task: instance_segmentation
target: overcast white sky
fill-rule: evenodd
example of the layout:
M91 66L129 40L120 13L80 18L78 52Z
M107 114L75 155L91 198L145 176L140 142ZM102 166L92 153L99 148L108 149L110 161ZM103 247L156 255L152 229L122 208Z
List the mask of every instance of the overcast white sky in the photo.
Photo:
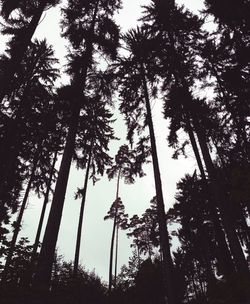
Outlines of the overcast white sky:
M105 177L93 187L89 182L84 219L80 260L83 265L90 270L94 269L104 280L108 280L109 254L110 242L112 225L111 221L104 222L103 219L109 209L112 202L114 201L116 181L109 182ZM165 203L167 210L174 202L174 196L176 189L176 183L186 173L194 171L196 164L191 148L188 148L189 159L180 158L179 160L173 160L171 156L173 152L167 146L167 122L162 119L162 111L160 101L153 104L152 110L158 147L159 156ZM80 206L80 201L74 201L74 194L78 186L82 188L84 177L84 172L75 170L72 166L61 226L58 241L59 253L64 255L66 260L72 260L74 256L76 234L78 221L78 214ZM150 199L155 195L154 182L152 168L151 164L146 167L147 176L139 180L133 185L129 185L121 184L120 196L125 205L126 210L130 216L143 213L149 206ZM41 38L45 38L55 47L56 55L60 60L61 64L65 62L64 57L66 53L65 42L60 36L60 29L58 24L60 17L59 9L50 9L44 16L44 18L36 32L36 37ZM141 9L140 6L151 2L147 0L123 0L123 9L117 17L117 20L124 31L137 25L137 20L140 16ZM41 209L41 202L32 196L29 200L29 205L25 212L25 214L21 236L28 236L31 242L33 242ZM126 237L125 233L121 233L119 249L119 267L123 264L127 262L131 252L130 247L130 242ZM203 8L203 0L178 0L177 3L182 4L194 11L197 12ZM121 138L125 137L125 129L122 120L118 119L114 126L117 136ZM116 143L110 145L112 155L114 155L119 147L123 142Z

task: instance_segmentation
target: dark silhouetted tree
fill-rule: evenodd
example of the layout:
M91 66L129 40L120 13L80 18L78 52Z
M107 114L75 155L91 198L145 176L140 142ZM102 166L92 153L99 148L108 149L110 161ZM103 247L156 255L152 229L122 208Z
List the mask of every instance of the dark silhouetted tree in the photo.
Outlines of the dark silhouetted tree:
M84 95L87 97L87 87L88 73L94 66L93 56L97 48L111 58L115 58L119 35L118 28L112 20L113 15L120 6L120 1L100 0L94 0L89 2L73 1L69 1L67 6L63 11L63 20L62 22L64 29L63 35L69 39L71 46L71 52L69 56L69 66L68 71L71 76L71 80L72 94L69 99L71 102L71 118L64 151L55 190L47 225L46 228L38 264L37 272L35 276L34 285L38 288L42 288L49 289L51 270L61 219L71 162L74 150L75 142L78 126L80 112L87 100Z
M170 304L175 302L175 294L173 281L172 277L173 273L173 267L168 236L165 213L160 173L155 136L151 111L150 98L155 95L155 85L157 78L156 74L157 64L154 54L149 52L150 48L156 41L149 39L147 30L138 28L135 30L130 30L123 38L125 44L125 48L130 52L127 57L120 58L118 75L120 84L120 95L121 101L120 110L125 116L128 127L129 136L132 140L135 130L140 134L147 125L149 130L155 183L157 200L157 208L160 236L160 244L163 255L163 261L162 266L164 267L163 274L166 296Z

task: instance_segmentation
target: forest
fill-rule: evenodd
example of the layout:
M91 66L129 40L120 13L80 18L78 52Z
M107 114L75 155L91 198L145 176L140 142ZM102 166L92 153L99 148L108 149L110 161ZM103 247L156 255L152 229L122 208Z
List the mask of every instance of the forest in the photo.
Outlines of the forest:
M1 304L197 304L250 304L250 0L204 0L204 8L198 15L172 0L150 0L143 7L137 26L124 32L115 17L124 6L121 0L0 0L0 18L1 37L8 40L0 56L0 300ZM90 184L106 178L115 184L113 201L103 220L112 222L109 240L108 282L104 281L95 271L89 271L81 262L80 249L89 250L82 242L86 197ZM181 157L188 157L187 148L191 149L195 159L195 169L178 180L173 207L166 208L161 171L169 161L160 162L152 108L156 101L161 107L161 117L168 122L164 145L172 149L177 164ZM75 198L81 201L77 220L77 227L73 260L68 262L57 248L57 244L71 167L82 171L83 187L76 190ZM146 175L146 166L152 166L154 195L142 214L127 214L125 197L121 197L122 184L133 184ZM66 65L59 68L53 45L46 40L35 37L35 33L47 11L54 8L60 9L60 33L67 43ZM24 217L31 194L43 201L40 215L36 222L35 239L19 236L25 224ZM120 233L126 234L130 241L131 253L128 263L118 267ZM109 151L114 142L119 142L114 126L117 111L125 124L125 141L121 141L115 155ZM209 22L214 23L211 31L205 26ZM75 237L67 234L64 239Z

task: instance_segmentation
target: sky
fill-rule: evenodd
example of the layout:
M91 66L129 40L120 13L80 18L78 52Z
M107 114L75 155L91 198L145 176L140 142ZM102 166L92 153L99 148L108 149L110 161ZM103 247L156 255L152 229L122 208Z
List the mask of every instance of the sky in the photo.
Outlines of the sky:
M103 280L108 281L109 255L112 227L112 221L104 221L103 219L115 198L116 180L109 181L105 176L94 186L89 182L85 208L80 257L80 262L89 270L94 270ZM158 100L151 103L159 157L165 205L166 210L173 205L177 182L187 173L192 173L196 168L196 163L191 148L187 148L188 159L181 157L177 160L172 159L173 152L167 145L166 139L168 134L167 121L162 118L162 102ZM77 171L73 164L71 171L66 195L62 221L57 244L59 254L63 255L66 261L73 260L80 205L80 200L74 200L74 194L78 188L83 186L85 171ZM125 185L122 181L120 189L120 196L125 206L126 212L131 216L135 214L141 215L149 206L151 200L155 194L152 164L145 166L146 177L139 179L132 185ZM60 66L65 65L66 41L60 37L60 28L58 23L60 19L60 10L53 8L45 13L34 37L45 39L54 46L56 56L60 61ZM123 0L123 10L115 17L124 32L135 26L142 10L140 6L148 4L150 0ZM19 237L26 236L33 242L35 235L42 205L42 201L31 195L24 217L23 227ZM118 263L118 267L127 263L128 259L131 254L130 243L125 232L121 232L120 237ZM110 152L113 157L126 136L126 131L122 117L118 116L114 126L116 134L122 140L110 144ZM196 12L204 8L202 0L178 0L177 2ZM66 77L62 74L58 84L66 82ZM186 134L180 134L180 138L184 138ZM50 202L47 209L47 216L50 206ZM2 43L0 50L4 49ZM61 165L57 162L57 168Z

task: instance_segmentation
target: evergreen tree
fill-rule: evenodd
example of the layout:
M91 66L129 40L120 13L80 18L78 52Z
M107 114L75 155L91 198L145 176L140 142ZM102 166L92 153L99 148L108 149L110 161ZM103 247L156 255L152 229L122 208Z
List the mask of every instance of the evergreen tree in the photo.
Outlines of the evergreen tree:
M49 289L51 270L56 243L60 225L64 201L71 162L74 150L76 134L77 133L79 117L81 110L87 101L86 97L87 95L86 87L88 78L88 73L94 65L94 53L97 48L112 58L116 55L116 47L118 42L119 34L118 29L112 19L114 13L120 6L120 1L100 0L94 0L89 2L75 1L69 1L67 6L63 11L63 21L64 31L63 35L68 38L72 47L69 57L70 61L68 71L72 78L71 82L72 94L70 97L71 105L71 117L64 151L60 168L57 182L48 221L46 228L34 283L37 288L42 288Z
M1 81L0 98L1 103L4 100L5 96L11 92L11 88L10 84L14 81L15 75L19 68L27 50L31 42L32 37L38 25L42 15L44 11L50 7L58 4L58 0L43 0L34 2L29 0L25 1L15 1L15 3L11 3L14 1L2 0L2 9L1 11L3 16L6 20L6 24L2 32L4 34L8 34L13 35L13 38L10 40L8 49L10 56L9 60L6 63L4 68L1 72L0 77ZM13 10L17 10L20 15L14 17L10 16Z
M112 286L112 277L113 257L114 245L116 229L119 222L119 209L122 205L120 206L121 201L119 196L120 188L120 181L122 177L126 183L130 184L135 182L135 176L142 177L144 174L142 170L142 165L144 160L139 159L137 151L130 150L127 145L122 145L119 149L115 157L114 163L111 167L107 169L107 174L109 179L114 179L112 178L117 177L116 195L115 200L110 210L110 216L114 219L111 240L110 254L109 273L109 292L111 292Z
M16 182L21 184L26 170L25 162L29 161L30 157L29 153L38 142L44 140L43 147L40 147L40 152L50 145L49 149L53 149L52 140L55 146L58 141L58 119L57 115L58 105L53 102L53 85L58 75L58 71L53 67L57 61L54 56L53 50L51 46L47 45L46 41L35 41L28 50L18 74L18 78L15 81L15 90L6 103L1 106L1 114L8 116L8 122L2 126L1 146L0 153L2 161L0 165L1 169L0 186L0 191L1 223L6 216L8 209L15 208L19 192L15 193Z
M104 175L105 167L111 165L112 161L110 156L107 154L109 141L115 139L112 127L110 126L112 115L105 105L105 102L102 102L98 96L89 102L89 108L84 109L86 112L84 117L82 117L84 126L81 133L79 133L76 141L77 147L84 147L81 154L77 156L77 163L79 167L84 168L86 167L84 186L82 189L78 189L76 196L81 198L81 207L80 211L75 254L73 274L76 278L79 261L80 246L82 230L83 218L88 182L89 178L91 178L94 184L98 180L97 175Z
M200 37L199 24L196 17L189 17L186 12L187 20L184 24L184 14L179 10L173 6L172 9L170 21L164 21L161 8L161 3L154 3L148 9L148 13L143 20L154 22L158 34L161 30L161 37L166 37L165 44L167 46L164 50L168 55L164 64L165 70L168 65L170 73L166 78L166 85L172 85L178 93L179 103L185 116L185 124L189 123L194 129L196 133L211 184L211 192L214 196L215 203L219 208L220 214L227 237L237 271L243 275L248 276L248 271L246 261L241 247L233 226L233 222L227 208L229 198L223 185L219 180L216 171L208 146L208 140L206 130L202 126L203 118L197 115L200 111L201 107L196 104L191 92L194 82L196 73L195 72L194 58L197 48L193 47L192 42L196 42L195 37ZM189 35L184 35L186 29ZM216 215L215 205L213 214ZM176 32L179 27L182 31ZM181 20L177 18L181 16Z
M127 224L128 214L125 214L125 208L119 196L116 201L114 201L110 208L107 215L104 218L104 220L111 219L113 219L114 223L113 227L115 226L115 230L113 229L113 231L111 241L111 250L110 263L111 283L109 281L109 292L111 292L112 284L115 290L116 289L117 273L118 250L118 238L119 228L123 230L127 228ZM116 241L115 248L116 246L115 255L115 269L114 278L112 277L113 253L114 241L114 237L116 238L115 243Z
M173 278L173 267L166 223L165 210L161 183L160 170L158 159L152 116L151 111L150 98L155 96L155 85L157 78L157 62L153 52L149 52L150 48L157 41L149 39L147 30L138 28L135 30L130 30L123 38L126 48L129 52L128 57L120 58L119 63L119 71L118 73L120 85L120 95L121 101L120 110L125 116L129 132L129 137L133 138L135 131L140 134L143 129L148 126L149 130L155 182L157 201L157 208L160 236L160 244L163 255L164 279L164 284L166 293L165 297L171 304L175 302Z

